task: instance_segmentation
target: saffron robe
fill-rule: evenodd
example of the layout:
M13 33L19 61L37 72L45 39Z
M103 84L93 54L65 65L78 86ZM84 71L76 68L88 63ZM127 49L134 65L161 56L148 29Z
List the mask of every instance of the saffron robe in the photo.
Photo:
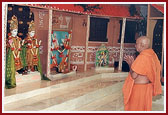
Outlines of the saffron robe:
M130 111L150 111L152 107L152 96L155 96L162 93L162 91L160 79L160 75L161 67L160 62L157 56L153 50L151 49L145 49L147 50L143 50L135 60L131 66L131 69L138 74L142 75L147 76L151 83L147 84L134 84L134 80L132 78L130 72L129 74L125 81L123 88L124 100L125 110Z

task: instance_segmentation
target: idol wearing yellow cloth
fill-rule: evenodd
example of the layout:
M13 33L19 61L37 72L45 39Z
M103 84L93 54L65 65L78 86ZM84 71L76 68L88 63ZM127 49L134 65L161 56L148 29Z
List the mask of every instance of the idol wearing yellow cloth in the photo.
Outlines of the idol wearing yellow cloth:
M35 25L33 19L29 24L28 32L28 36L25 38L26 50L26 58L28 69L29 70L30 70L34 71L34 67L38 65L38 61L40 60L38 60L39 56L38 58L39 47L41 43L41 41L38 42L36 37L35 34Z

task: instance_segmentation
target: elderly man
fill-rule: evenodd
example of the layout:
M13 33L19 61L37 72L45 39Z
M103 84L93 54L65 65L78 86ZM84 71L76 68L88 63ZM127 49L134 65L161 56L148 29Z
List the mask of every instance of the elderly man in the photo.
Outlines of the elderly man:
M131 56L126 55L124 58L130 67L130 71L128 76L126 79L123 87L124 101L125 110L128 111L151 111L152 105L152 96L155 96L162 93L161 85L160 80L160 76L161 66L157 56L153 50L149 48L150 43L150 39L145 36L141 36L136 40L136 44L135 46L137 51L140 53L136 59L134 60L135 59Z

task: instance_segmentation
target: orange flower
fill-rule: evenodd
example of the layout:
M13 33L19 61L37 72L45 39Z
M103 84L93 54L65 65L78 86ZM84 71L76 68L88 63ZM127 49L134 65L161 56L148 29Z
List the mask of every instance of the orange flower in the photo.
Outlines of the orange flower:
M14 64L17 66L19 66L21 64L18 62Z
M20 58L15 58L15 61L18 61L19 59Z
M37 43L36 48L39 48L39 45Z

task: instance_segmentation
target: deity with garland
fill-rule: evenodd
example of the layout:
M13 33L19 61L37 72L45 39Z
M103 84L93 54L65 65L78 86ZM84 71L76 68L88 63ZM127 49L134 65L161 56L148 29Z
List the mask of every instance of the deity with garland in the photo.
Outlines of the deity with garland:
M37 64L41 63L38 61L40 60L39 53L39 47L41 44L41 39L38 43L38 41L35 35L35 25L33 20L29 23L28 34L26 38L25 37L25 41L24 43L26 46L26 59L28 71L38 71L38 67L39 65Z
M67 32L60 32L56 31L59 33L61 33L61 38L60 35L58 39L57 37L56 34L56 32L52 33L52 37L51 50L51 62L50 67L51 69L56 68L56 72L61 73L67 73L69 71L68 68L68 63L67 63L69 55L70 45L70 40L72 32L71 31ZM60 42L59 44L58 40L60 37ZM66 36L68 35L64 33L68 33L70 35ZM59 62L56 61L59 60ZM65 38L64 36L65 34Z
M103 67L108 66L109 62L109 52L105 45L106 44L102 44L98 50L97 49L96 56L96 66L99 67Z
M7 88L11 88L16 87L16 82L15 75L18 73L20 73L20 71L24 66L23 61L24 63L23 54L24 56L22 49L22 40L21 38L17 36L18 32L18 21L16 16L14 15L13 15L11 20L10 21L10 33L8 33L8 37L6 41L6 60L5 77L5 87Z

